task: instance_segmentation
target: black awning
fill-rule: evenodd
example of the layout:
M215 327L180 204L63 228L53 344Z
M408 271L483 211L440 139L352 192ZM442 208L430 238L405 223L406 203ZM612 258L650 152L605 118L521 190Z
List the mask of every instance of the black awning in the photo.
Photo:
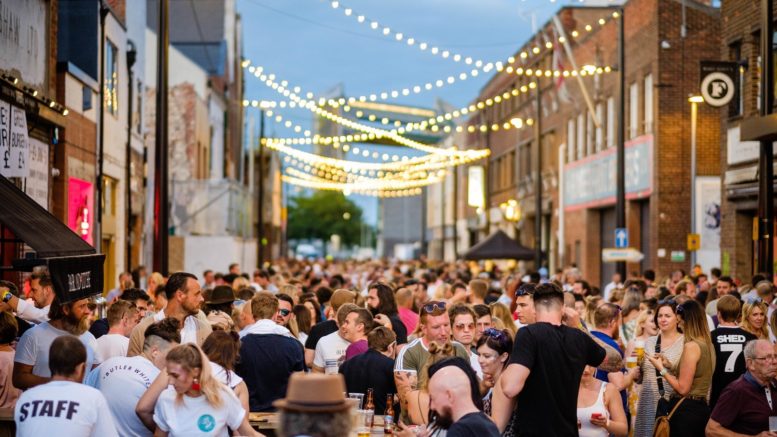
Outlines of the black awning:
M497 231L485 239L468 250L464 255L464 259L471 260L505 259L524 260L533 260L535 256L535 251L522 245L510 237L501 230Z
M39 258L57 257L92 254L96 253L95 249L63 223L18 188L5 177L0 175L0 222L10 229L17 238L23 241L35 250Z
M0 174L0 223L9 228L16 238L24 242L35 250L37 258L29 258L13 261L14 270L30 270L35 266L44 265L48 267L54 290L60 302L64 303L101 293L103 288L103 267L105 255L96 253L95 249L63 223L19 189L5 177Z

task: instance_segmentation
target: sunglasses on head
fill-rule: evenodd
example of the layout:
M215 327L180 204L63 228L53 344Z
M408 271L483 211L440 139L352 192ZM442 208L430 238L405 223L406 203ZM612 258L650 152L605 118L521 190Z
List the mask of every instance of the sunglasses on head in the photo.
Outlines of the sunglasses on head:
M446 308L446 303L441 301L438 301L434 302L430 302L424 305L422 308L425 312L430 314L435 312L438 311L444 311Z
M671 305L675 305L675 301L673 297L669 297L662 299L657 302L658 305L666 305L664 304Z
M287 309L279 309L279 313L280 315L285 317L289 315L291 312L291 310Z
M501 331L498 330L494 328L489 328L483 331L483 335L493 338L498 341L503 341L506 339L506 335Z
M757 303L761 303L763 302L762 298L755 296L750 296L746 301L746 303L752 305Z
M524 296L529 295L533 295L535 291L535 287L536 288L534 284L522 284L518 289L516 292L516 297Z

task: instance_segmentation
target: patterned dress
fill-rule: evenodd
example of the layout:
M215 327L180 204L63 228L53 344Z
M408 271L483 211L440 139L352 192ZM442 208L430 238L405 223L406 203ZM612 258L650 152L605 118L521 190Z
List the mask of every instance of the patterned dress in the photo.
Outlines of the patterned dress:
M644 359L641 368L641 372L643 380L637 410L636 423L634 429L634 437L652 437L656 411L656 407L659 397L656 369L648 359ZM662 340L661 351L671 363L670 369L675 369L679 362L683 350L684 340L681 333L679 337L668 349ZM648 338L645 345L645 354L654 354L657 339L657 335ZM664 396L668 399L674 391L670 385L664 381L663 385L665 393Z
M514 409L513 412L507 425L504 432L501 435L501 437L516 437L517 433L517 429L516 424L517 415ZM491 388L483 399L483 403L484 407L483 412L490 417L491 413L492 397L493 393Z

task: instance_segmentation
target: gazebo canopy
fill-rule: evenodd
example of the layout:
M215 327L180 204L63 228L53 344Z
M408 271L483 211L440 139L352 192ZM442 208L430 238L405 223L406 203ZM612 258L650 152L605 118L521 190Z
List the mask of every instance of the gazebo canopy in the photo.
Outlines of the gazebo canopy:
M468 250L464 255L464 259L471 260L503 259L526 260L533 260L535 256L535 251L522 245L510 237L501 230L497 231Z

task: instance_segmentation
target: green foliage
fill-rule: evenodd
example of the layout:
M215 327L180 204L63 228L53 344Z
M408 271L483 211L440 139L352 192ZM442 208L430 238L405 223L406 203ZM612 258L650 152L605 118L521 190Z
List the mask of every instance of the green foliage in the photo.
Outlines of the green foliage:
M359 243L362 219L362 210L354 203L345 197L341 192L323 190L314 192L310 197L296 196L289 199L288 212L288 239L314 239L318 238L327 241L335 234L340 236L343 245L350 246Z

